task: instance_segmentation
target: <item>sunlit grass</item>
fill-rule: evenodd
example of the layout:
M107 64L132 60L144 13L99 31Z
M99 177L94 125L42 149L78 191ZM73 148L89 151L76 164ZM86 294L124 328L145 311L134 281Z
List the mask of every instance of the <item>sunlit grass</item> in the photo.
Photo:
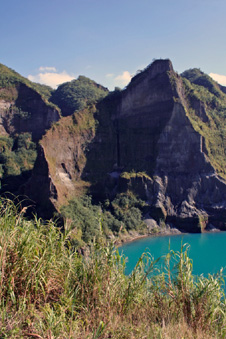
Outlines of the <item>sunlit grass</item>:
M181 252L170 252L165 258L165 265L160 272L156 262L146 253L141 257L130 276L125 274L125 260L112 245L104 247L94 242L88 249L85 257L74 252L69 242L70 234L55 227L52 222L44 224L39 220L27 221L23 216L23 211L8 200L0 200L0 337L5 338L104 338L225 338L225 303L222 273L218 276L200 277L194 277L192 273L192 263L187 253L187 246L182 247Z

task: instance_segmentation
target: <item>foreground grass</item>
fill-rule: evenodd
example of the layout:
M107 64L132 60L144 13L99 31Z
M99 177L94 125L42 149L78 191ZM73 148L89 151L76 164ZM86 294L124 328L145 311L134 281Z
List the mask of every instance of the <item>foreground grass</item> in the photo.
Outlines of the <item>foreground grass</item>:
M19 211L9 200L0 200L0 338L78 338L82 339L117 338L224 338L226 334L226 308L221 276L215 277L211 276L207 278L201 277L195 278L192 274L192 264L185 247L180 253L171 251L166 257L164 267L162 271L155 270L155 264L148 255L144 254L130 276L125 275L125 261L112 246L105 247L95 244L91 246L89 256L83 257L74 252L70 245L70 234L61 232L51 222L47 225L43 225L40 220L26 221L23 217L23 211Z

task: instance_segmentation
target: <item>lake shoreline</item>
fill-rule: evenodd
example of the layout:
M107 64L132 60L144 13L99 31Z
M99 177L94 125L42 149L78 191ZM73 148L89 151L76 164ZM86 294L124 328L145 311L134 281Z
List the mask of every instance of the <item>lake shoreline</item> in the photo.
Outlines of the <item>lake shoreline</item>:
M175 228L167 227L155 233L154 232L150 232L145 234L140 234L137 232L131 232L127 234L121 235L121 238L116 240L114 244L118 247L120 247L128 243L131 243L135 241L140 239L154 237L158 237L170 235L175 235L186 234L189 232L184 232L177 229Z
M121 238L116 239L114 244L118 247L120 247L126 244L131 243L144 238L160 237L177 235L186 234L195 234L197 233L192 233L174 228L169 226L155 233L152 232L144 234L140 234L136 231L121 235ZM210 230L205 230L201 233L205 234L223 232L225 232L220 230L220 229L215 228Z
M192 266L191 268L194 275L198 275L202 274L207 277L210 274L218 274L222 268L226 271L226 254L225 249L226 231L208 231L201 233L182 233L175 236L168 235L147 237L142 239L134 239L135 241L125 243L118 247L119 254L123 254L126 259L126 274L130 274L136 265L143 253L148 253L152 259L164 258L170 251L181 253L182 248L188 250L188 256L191 260Z

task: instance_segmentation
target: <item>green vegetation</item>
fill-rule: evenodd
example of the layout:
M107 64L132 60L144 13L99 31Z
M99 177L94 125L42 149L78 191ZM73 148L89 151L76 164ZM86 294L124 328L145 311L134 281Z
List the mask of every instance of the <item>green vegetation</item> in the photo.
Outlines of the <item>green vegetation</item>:
M16 85L21 82L24 83L28 81L29 82L26 78L23 77L19 74L13 70L7 67L2 64L0 64L0 87L3 88L9 88Z
M78 247L86 244L90 244L94 237L97 241L105 243L108 238L120 237L120 235L125 234L130 231L137 231L141 233L147 232L147 228L142 219L142 209L146 206L145 202L135 196L130 192L118 194L113 201L106 200L103 205L96 205L92 204L91 197L87 196L79 198L75 198L69 201L68 205L61 207L61 213L65 220L66 228L71 230L71 241L74 247Z
M128 180L132 178L145 178L149 180L152 180L150 176L145 172L137 172L133 170L130 172L124 172L120 175L122 179L123 178L128 179Z
M89 255L82 256L75 252L70 243L70 231L61 232L52 222L43 225L40 220L28 221L22 216L25 210L16 208L14 204L7 200L0 200L0 209L0 337L5 338L60 338L100 339L109 338L119 339L152 338L225 338L226 305L222 283L222 271L218 276L196 277L192 274L192 263L188 256L188 249L183 245L181 252L170 252L162 261L162 267L159 262L153 260L148 253L143 254L130 276L125 274L125 260L112 245L104 247L95 242L89 246Z
M139 231L146 229L146 226L142 220L142 211L146 204L143 200L139 199L132 193L128 191L127 193L122 193L117 195L113 201L111 202L110 207L112 213L115 218L120 221L121 225L120 229L115 230L119 232L120 230L125 232L126 231L134 230Z
M17 176L22 174L22 172L32 170L37 155L36 148L36 144L32 140L30 133L22 133L24 134L17 135L14 139L10 137L6 136L0 136L0 180L9 176Z
M100 207L93 205L92 206L91 197L86 196L81 198L75 198L69 202L69 204L61 209L62 214L66 220L66 228L71 230L71 243L76 247L83 245L90 242L95 237L100 241L101 233L101 214L102 212Z
M0 65L0 99L10 103L10 107L3 109L5 111L3 116L8 126L9 131L10 129L10 124L14 122L14 118L19 118L23 120L27 120L31 118L31 111L33 111L30 103L33 97L36 101L40 96L40 101L43 100L47 105L56 108L59 112L59 109L53 103L49 103L48 99L51 95L53 89L47 86L33 83L13 70L1 64ZM13 128L10 136L6 136L4 135L0 136L0 181L3 181L9 177L25 175L25 172L32 170L37 155L36 148L36 144L32 142L31 133L13 134ZM11 181L10 186L8 180L6 189L12 189L14 192L18 187L20 181ZM29 90L26 95L20 95L20 89L22 92L26 85ZM22 180L20 184L24 184Z
M39 83L34 83L23 77L19 74L18 73L2 64L0 64L0 86L1 90L0 95L0 99L3 99L7 101L15 100L17 95L15 90L19 85L21 83L26 85L39 93L43 98L44 99L48 100L52 94L53 90L51 87L45 85L37 84Z
M202 233L205 229L208 222L208 216L206 215L201 215L201 213L198 217L199 226L201 230Z
M208 153L211 163L214 167L219 175L226 179L226 137L225 139L226 131L226 95L220 88L216 82L207 75L198 70L194 69L181 73L185 78L183 79L186 97L189 107L188 106L187 114L194 127L203 137L205 141L205 147ZM200 106L199 99L201 102L202 107Z
M184 71L181 75L181 76L187 79L193 84L201 86L205 88L211 93L216 96L220 98L225 98L219 85L209 76L201 71L200 69L194 68L195 69L191 69Z
M108 90L100 85L97 84L93 81L83 76L79 76L77 80L74 80L70 82L65 83L59 86L52 96L51 99L52 102L60 107L62 114L66 116L70 115L76 111L79 111L85 108L87 104L91 104L96 102L104 97L108 94Z
M42 95L45 99L49 100L54 90L49 86L42 84L32 82L32 88ZM47 102L50 104L51 106L51 102Z

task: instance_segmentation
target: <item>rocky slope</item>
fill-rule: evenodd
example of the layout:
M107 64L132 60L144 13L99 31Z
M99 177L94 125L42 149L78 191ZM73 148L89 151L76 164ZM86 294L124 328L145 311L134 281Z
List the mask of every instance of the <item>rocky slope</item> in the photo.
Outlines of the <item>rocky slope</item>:
M48 87L32 83L28 79L24 78L14 71L1 64L0 65L0 148L1 152L0 157L0 184L1 192L9 191L18 194L20 186L24 184L30 176L33 168L37 153L36 148L36 144L41 138L47 129L49 129L54 121L60 120L60 109L56 106L48 102L52 90Z
M90 185L80 179L86 162L85 152L87 145L93 138L95 130L95 122L93 115L92 108L90 108L66 117L62 118L59 123L53 124L52 128L45 134L40 143L38 151L38 155L32 175L23 192L33 199L37 204L37 210L39 214L45 217L50 217L54 207L58 209L62 205L66 203L71 197L85 193L86 187Z
M36 141L40 139L45 132L45 130L51 127L52 122L59 120L60 116L60 111L58 107L48 102L47 97L38 90L43 88L41 85L35 84L24 78L17 73L3 65L0 64L0 131L1 135L14 135L17 133L23 133L28 132L32 134L32 138ZM44 90L49 91L44 87L43 85Z
M49 103L41 100L40 95L24 83L13 87L10 100L1 100L2 133L31 132L35 141L43 135L38 150L38 156L31 177L21 191L35 201L41 216L49 217L72 197L90 193L95 201L112 200L119 193L130 191L147 203L146 216L160 224L167 223L191 232L200 232L212 225L226 230L226 216L225 129L226 99L225 88L220 86L199 70L188 70L180 76L174 71L170 60L156 60L143 71L135 76L125 90L112 92L100 101L101 96L106 95L106 89L83 77L76 80L72 87L76 89L79 83L101 91L93 102L83 97L82 110L77 109L81 92L71 92L70 107L67 113L67 105L61 100L64 117L60 118L56 107L51 107ZM71 85L66 84L60 89L64 91ZM18 110L17 114L12 114L14 105ZM57 99L57 92L51 97Z
M208 141L197 126L197 118L204 124L211 120L205 102L196 97L192 101L187 92L187 88L182 77L175 73L170 60L158 60L135 77L124 91L111 94L99 103L96 108L90 107L69 117L64 118L51 129L44 137L41 142L40 152L29 187L33 187L37 181L37 173L41 163L46 163L47 168L42 182L46 182L48 194L38 193L38 201L48 197L53 204L58 207L73 195L79 195L86 191L91 192L94 198L98 201L113 197L118 192L132 191L148 203L150 207L148 211L149 217L154 219L159 223L164 222L171 223L184 230L199 232L211 224L223 229L226 225L225 213L226 209L226 184L223 178L219 177L210 161L211 150L207 147ZM220 87L216 85L224 98L224 94ZM31 195L32 190L26 191Z

